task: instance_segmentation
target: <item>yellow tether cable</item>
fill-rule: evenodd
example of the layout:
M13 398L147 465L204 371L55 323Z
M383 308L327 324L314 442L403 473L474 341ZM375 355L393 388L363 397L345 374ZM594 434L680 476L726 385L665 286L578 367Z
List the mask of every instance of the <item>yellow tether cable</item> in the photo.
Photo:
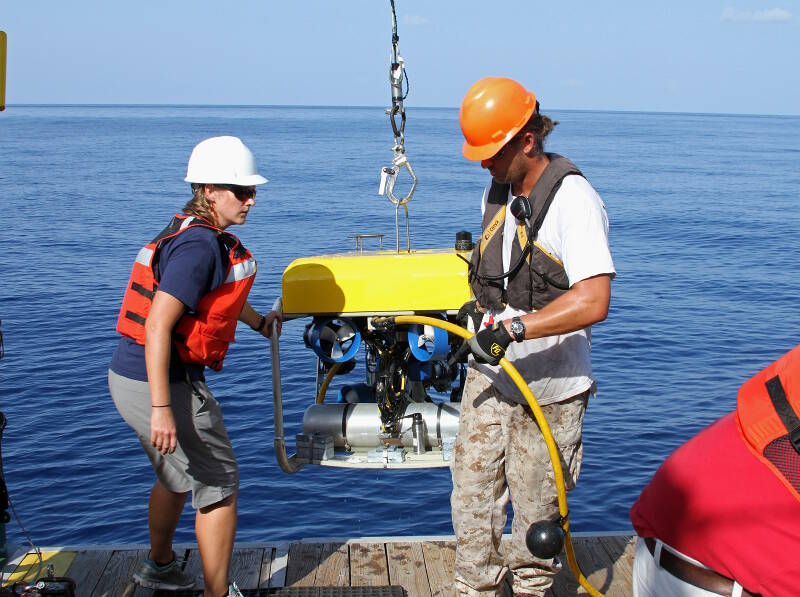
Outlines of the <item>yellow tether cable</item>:
M530 389L516 369L506 358L502 358L499 363L522 393L531 409L543 435L549 454L555 478L560 515L562 519L561 525L565 535L565 548L570 568L578 582L594 597L605 597L599 591L592 586L582 573L577 561L571 539L568 515L567 497L559 455L552 433L540 407ZM443 320L430 317L411 315L403 315L392 318L396 324L417 324L438 327L468 340L473 334L463 328Z
M323 404L326 392L331 382L333 377L341 366L343 363L335 363L328 372L321 386L318 394L316 400L316 404Z

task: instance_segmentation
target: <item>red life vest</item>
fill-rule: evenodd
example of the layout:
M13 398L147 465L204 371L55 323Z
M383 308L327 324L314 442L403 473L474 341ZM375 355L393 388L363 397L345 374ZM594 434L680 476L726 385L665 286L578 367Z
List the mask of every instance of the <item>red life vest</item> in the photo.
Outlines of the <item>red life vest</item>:
M737 398L736 421L739 432L750 451L772 471L800 501L800 344L743 384L740 389Z
M135 260L118 319L116 330L121 334L131 338L141 345L145 344L145 324L160 277L158 270L158 252L163 243L192 227L203 226L215 231L221 246L227 251L229 263L225 281L218 287L202 297L193 312L186 312L179 320L173 330L173 342L181 359L185 363L205 365L214 370L220 370L229 345L234 340L237 321L253 283L257 269L256 261L235 235L223 231L198 218L178 214L158 236L140 250Z

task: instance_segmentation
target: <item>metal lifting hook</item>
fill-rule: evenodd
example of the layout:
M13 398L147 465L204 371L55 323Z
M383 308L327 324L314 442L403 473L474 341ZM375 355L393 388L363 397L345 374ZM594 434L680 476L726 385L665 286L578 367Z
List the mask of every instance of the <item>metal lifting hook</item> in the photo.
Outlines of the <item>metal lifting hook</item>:
M390 201L395 205L403 205L411 199L417 184L417 178L407 158L402 150L395 147L395 156L390 166L383 167L381 177L381 186L379 194L386 194ZM394 186L403 167L407 170L412 180L412 184L408 193L405 197L399 198L394 194Z
M417 178L409 162L402 149L395 146L394 150L395 156L391 165L382 168L380 185L379 190L380 195L386 194L391 203L395 205L396 250L399 254L399 209L402 204L404 209L406 225L406 229L407 251L411 252L410 245L410 238L409 221L407 203L412 197L417 185ZM403 167L407 170L412 180L411 188L406 196L399 198L394 195L394 188L398 175Z
M398 50L397 43L399 39L397 32L397 24L394 0L390 0L392 11L393 32L392 39L392 51L390 57L390 81L392 97L392 106L386 109L386 113L389 117L395 141L393 148L394 157L390 165L382 168L378 195L385 195L395 207L396 241L396 249L399 253L399 207L403 205L406 219L407 250L410 251L410 236L407 203L412 197L417 185L417 178L405 154L404 139L404 131L406 120L406 116L403 103L408 91L408 78L405 70L404 61ZM411 186L407 194L403 197L396 197L394 190L397 178L404 167L411 178ZM404 94L403 83L404 79L406 83L406 90ZM398 115L400 121L398 126Z

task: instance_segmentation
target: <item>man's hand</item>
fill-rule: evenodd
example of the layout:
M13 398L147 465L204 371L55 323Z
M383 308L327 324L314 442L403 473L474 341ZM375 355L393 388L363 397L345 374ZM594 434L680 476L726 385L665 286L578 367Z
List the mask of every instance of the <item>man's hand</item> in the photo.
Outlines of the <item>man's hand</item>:
M492 327L482 329L471 338L468 342L469 347L477 361L491 365L497 365L504 356L507 348L513 339L506 329L502 322L497 322Z
M463 327L467 328L467 318L471 319L473 323L473 331L479 332L484 313L476 299L463 304L456 317L456 321Z

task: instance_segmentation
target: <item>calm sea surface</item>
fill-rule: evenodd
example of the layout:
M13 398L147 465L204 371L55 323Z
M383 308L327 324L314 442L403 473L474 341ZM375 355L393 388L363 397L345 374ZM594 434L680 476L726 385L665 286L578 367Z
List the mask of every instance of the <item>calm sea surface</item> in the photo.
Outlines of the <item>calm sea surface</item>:
M106 388L107 365L118 338L113 329L124 287L137 249L158 232L189 197L184 165L195 142L213 135L238 134L253 150L270 183L261 189L246 226L235 230L259 260L259 275L249 300L266 311L279 294L281 272L294 257L351 249L356 232L381 232L394 244L394 207L376 194L380 168L391 159L392 134L382 108L209 107L11 107L0 115L0 313L6 353L0 364L0 409L9 417L1 448L7 482L16 509L35 541L42 544L146 542L146 498L154 476L134 435L118 416ZM627 511L660 462L678 445L735 405L736 390L743 381L800 341L800 118L714 115L553 111L559 122L548 147L575 160L605 201L610 218L612 251L618 271L608 320L593 329L593 361L600 392L590 405L585 424L585 457L579 485L569 498L574 531L629 529ZM448 469L414 472L305 469L292 477L281 472L274 458L268 342L242 328L221 372L207 377L221 404L240 463L242 480L238 541L336 536L451 534ZM409 108L406 146L420 186L409 205L413 248L451 246L457 230L479 231L479 199L488 174L463 158L456 110ZM302 343L303 320L287 323L281 342L287 438L299 432L303 410L313 402L315 357ZM192 513L186 509L177 540L193 541ZM10 543L24 540L14 523L7 526Z

